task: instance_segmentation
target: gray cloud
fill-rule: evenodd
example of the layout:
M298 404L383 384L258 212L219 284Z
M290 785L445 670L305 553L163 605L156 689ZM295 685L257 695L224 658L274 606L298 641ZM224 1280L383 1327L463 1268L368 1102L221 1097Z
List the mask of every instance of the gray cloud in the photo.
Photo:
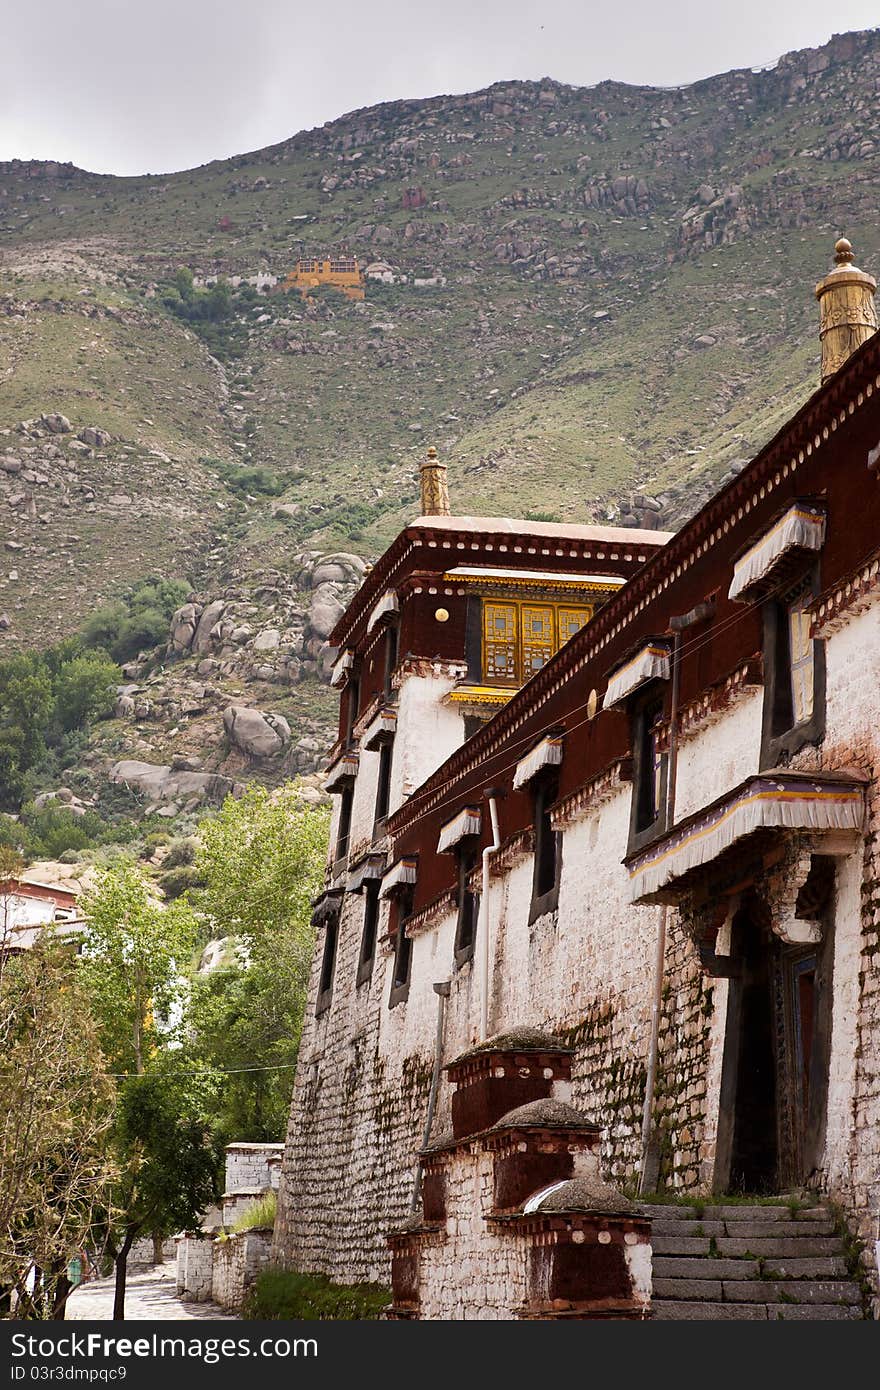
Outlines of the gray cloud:
M876 0L841 0L831 11L826 0L746 0L724 7L701 0L632 0L624 7L597 0L446 0L443 4L396 0L303 7L286 0L82 0L0 0L5 53L0 96L0 158L57 158L100 171L127 173L181 169L272 143L359 107L393 99L474 90L501 79L550 77L587 86L610 77L626 82L676 85L729 69L771 62L783 52L824 42L834 33L877 23Z

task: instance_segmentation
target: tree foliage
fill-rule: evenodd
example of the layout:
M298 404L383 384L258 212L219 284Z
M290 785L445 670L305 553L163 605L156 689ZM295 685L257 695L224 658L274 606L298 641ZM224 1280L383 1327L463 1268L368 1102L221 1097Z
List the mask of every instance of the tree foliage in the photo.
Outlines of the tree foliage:
M156 1073L128 1077L121 1083L112 1142L119 1174L114 1193L115 1220L111 1222L111 1244L116 1266L114 1319L123 1319L128 1260L134 1240L146 1236L161 1238L199 1223L205 1207L216 1197L218 1159L205 1118L205 1097L198 1081L174 1072L174 1055L166 1052L156 1060Z
M89 926L83 948L82 975L100 1031L104 1050L115 1073L143 1073L161 1042L168 1043L175 1020L180 1021L183 980L196 940L197 922L185 902L164 905L153 897L146 879L132 865L124 864L100 874L93 889L81 899L80 906Z
M27 791L28 775L46 759L48 751L62 751L73 732L87 729L93 721L111 713L115 687L122 675L103 649L83 652L79 639L69 639L42 653L17 653L0 661L0 809L17 809Z
M303 803L293 785L271 795L255 786L237 801L229 797L216 820L203 822L196 867L206 886L191 897L198 910L206 916L211 936L231 939L227 963L194 981L190 1048L194 1056L209 1066L232 1072L218 1084L216 1125L223 1138L259 1141L280 1138L285 1128L314 942L310 901L320 887L327 846L328 812Z
M106 1073L97 1035L79 979L75 956L70 949L47 942L14 956L0 943L0 1144L0 1297L15 1295L17 1318L60 1316L70 1286L66 1278L68 1258L90 1241L98 1213L110 1209L114 1166L107 1152L114 1088ZM7 855L4 873L13 866Z
M89 648L104 648L119 663L133 659L143 649L152 648L167 639L170 619L174 611L187 597L190 588L184 580L153 577L143 579L134 585L123 598L101 606L86 620L82 630L82 641Z

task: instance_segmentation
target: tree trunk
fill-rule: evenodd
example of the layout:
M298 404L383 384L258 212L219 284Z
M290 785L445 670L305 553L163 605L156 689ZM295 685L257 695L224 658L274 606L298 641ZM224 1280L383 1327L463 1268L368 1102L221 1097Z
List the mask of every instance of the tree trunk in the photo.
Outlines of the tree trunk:
M51 1320L65 1320L67 1299L72 1291L73 1285L65 1274L60 1274L55 1283L51 1316Z
M113 1316L113 1321L120 1321L125 1320L125 1300L128 1256L137 1233L137 1229L131 1229L126 1235L115 1259L115 1282Z
M164 1256L163 1251L164 1240L162 1235L154 1234L152 1238L153 1242L153 1263L156 1265L163 1263Z

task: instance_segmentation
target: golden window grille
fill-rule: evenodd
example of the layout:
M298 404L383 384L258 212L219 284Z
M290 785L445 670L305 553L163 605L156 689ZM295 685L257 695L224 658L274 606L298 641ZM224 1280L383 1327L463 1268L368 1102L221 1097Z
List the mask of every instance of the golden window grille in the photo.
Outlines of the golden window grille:
M483 601L483 680L488 684L520 685L540 668L593 616L593 607L549 604Z
M806 610L812 601L812 593L804 592L789 606L788 613L790 653L790 672L792 696L792 708L794 724L805 722L812 717L814 704L814 675L813 642L810 636L811 618Z

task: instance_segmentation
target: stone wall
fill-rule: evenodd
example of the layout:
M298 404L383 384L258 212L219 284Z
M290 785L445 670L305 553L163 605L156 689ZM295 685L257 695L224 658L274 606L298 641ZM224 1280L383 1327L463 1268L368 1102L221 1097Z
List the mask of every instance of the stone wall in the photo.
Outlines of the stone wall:
M176 1241L177 1251L176 1292L178 1297L191 1301L208 1302L212 1297L214 1242L212 1238L201 1233L188 1233L178 1237Z
M273 1233L269 1230L252 1230L212 1242L213 1252L211 1299L226 1310L241 1311L245 1295L269 1260Z
M391 960L387 946L378 952L371 982L355 988L363 899L347 894L343 904L332 1006L317 1019L314 1012L322 943L318 942L284 1163L276 1237L276 1258L290 1266L326 1272L340 1281L389 1278L384 1236L405 1218L425 1117L437 1012L433 982L451 980L443 1059L463 1052L477 1039L480 1007L479 971L474 961L454 969L455 910L447 901L422 917L413 933L411 980L407 1002L388 1009ZM630 1191L637 1179L655 945L661 908L631 906L625 866L632 789L611 779L564 821L559 909L529 924L532 861L528 843L505 847L489 898L491 976L489 1034L526 1023L561 1036L574 1047L572 1102L604 1129L602 1156L604 1176ZM880 1188L880 833L878 698L880 687L880 602L836 617L817 634L827 640L827 732L822 743L797 754L792 768L860 771L870 779L869 820L864 844L837 856L832 1021L825 1151L811 1182L839 1202L866 1242L876 1239ZM661 1179L670 1189L708 1192L712 1189L729 982L705 974L689 924L669 909L655 1120L662 1142ZM680 814L700 809L760 769L762 691L747 686L729 704L690 715L682 734ZM448 1103L442 1091L433 1134L449 1127Z
M283 1155L283 1143L239 1143L226 1145L225 1176L225 1189L227 1193L263 1192L271 1188L277 1188L281 1159Z

